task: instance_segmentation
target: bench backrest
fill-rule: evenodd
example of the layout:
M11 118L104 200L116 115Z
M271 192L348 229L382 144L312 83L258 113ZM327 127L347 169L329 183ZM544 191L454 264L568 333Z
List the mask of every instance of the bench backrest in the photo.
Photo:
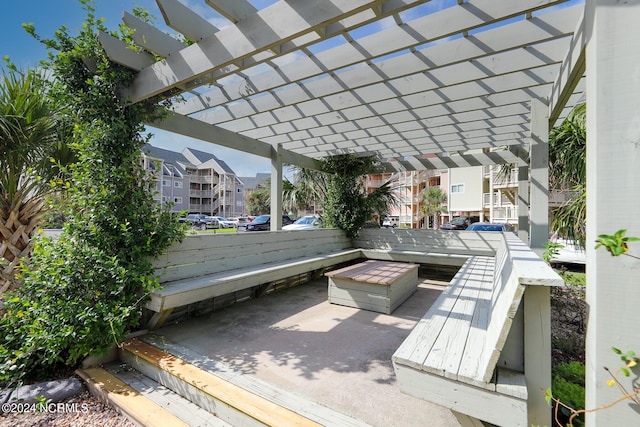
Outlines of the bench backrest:
M518 317L518 311L527 285L552 286L562 286L562 279L541 259L513 233L500 234L501 241L494 258L495 264L492 290L484 296L480 295L478 304L483 303L483 299L490 303L490 309L486 310L488 317L484 325L486 332L482 349L475 356L477 360L463 367L459 374L465 377L487 383L491 380L498 362L501 367L523 372L524 333L522 317ZM512 344L507 348L507 337Z
M218 234L206 233L186 236L182 242L171 246L164 254L154 261L154 266L162 282L184 279L261 264L323 254L351 248L351 241L339 229L320 229L316 230L294 231L220 233Z
M493 256L501 243L501 233L478 233L438 230L406 229L363 229L354 243L354 247L365 249L421 252L461 255L470 255Z

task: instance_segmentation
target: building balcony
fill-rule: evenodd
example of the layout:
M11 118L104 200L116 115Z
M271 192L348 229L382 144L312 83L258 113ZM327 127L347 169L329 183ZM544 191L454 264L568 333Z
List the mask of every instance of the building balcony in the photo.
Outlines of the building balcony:
M571 201L580 196L580 192L572 190L550 190L549 195L549 207L559 207Z
M188 175L189 181L192 183L205 183L212 184L218 182L211 176L190 175Z
M207 214L205 213L211 212L212 207L212 203L203 203L197 204L191 203L190 202L189 207L190 212L199 212Z

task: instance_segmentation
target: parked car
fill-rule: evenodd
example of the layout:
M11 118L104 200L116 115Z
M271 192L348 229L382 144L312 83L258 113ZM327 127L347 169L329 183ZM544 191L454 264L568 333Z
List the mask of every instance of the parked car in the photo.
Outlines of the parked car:
M231 217L233 218L227 218L227 222L228 221L233 223L235 228L238 228L239 224L239 218L235 217Z
M388 217L386 217L383 222L382 225L383 227L388 228L396 228L398 225L398 220L394 218Z
M218 216L211 216L207 218L210 218L218 221L220 228L236 228L236 223L233 221L227 220L226 218Z
M250 219L247 217L238 217L237 219L236 217L237 223L237 227L240 231L241 228L245 229L247 224L250 223Z
M479 216L464 216L456 218L442 225L441 228L443 230L463 230L467 229L467 227L473 223L477 223L479 220Z
M586 265L586 257L585 248L582 247L574 241L561 238L558 236L557 232L554 232L549 241L563 246L558 248L557 247L555 255L548 261L552 264L577 264Z
M188 214L186 217L177 219L181 223L187 222L190 223L192 227L198 229L215 228L219 228L219 224L217 220L211 218L203 214Z
M322 222L320 217L316 215L310 215L308 216L304 216L298 219L294 223L284 226L283 225L283 230L307 230L321 228L322 226Z
M270 215L262 215L257 217L246 226L246 231L266 231L270 230ZM282 224L285 225L292 224L293 220L287 215L282 215Z
M483 223L477 222L470 225L466 228L466 231L489 231L508 232L508 231L512 232L514 231L513 227L509 224L493 223Z

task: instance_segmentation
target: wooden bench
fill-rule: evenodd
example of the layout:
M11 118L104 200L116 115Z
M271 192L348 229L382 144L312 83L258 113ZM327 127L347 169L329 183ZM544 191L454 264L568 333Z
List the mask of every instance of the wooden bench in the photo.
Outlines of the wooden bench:
M543 362L539 373L534 363L525 374L525 351L544 357L550 343L545 343L548 337L544 332L531 333L531 337L525 336L525 317L521 305L526 287L560 286L563 282L547 265L512 234L496 234L501 240L494 255L470 255L447 287L393 355L392 360L400 388L405 392L492 424L508 426L526 426L536 419L530 412L550 413L543 396L532 376L550 379ZM539 322L533 329L550 328L544 315L537 318L530 314L531 321ZM548 306L540 306L539 311L548 313ZM531 312L538 311L531 300ZM537 402L535 409L531 409L532 401Z
M189 236L184 242L173 247L155 263L164 288L153 292L145 307L154 314L147 325L152 328L161 325L174 308L332 266L361 258L422 263L440 263L462 267L447 290L440 296L392 357L399 386L403 391L475 418L496 424L513 426L550 423L549 411L542 390L550 386L550 323L549 286L560 286L564 283L556 273L513 234L414 230L363 230L358 238L351 242L340 230L323 229L303 232L271 232Z
M378 261L371 260L325 273L328 278L328 298L330 303L342 305L390 314L403 302L416 291L418 279L418 264Z
M148 313L146 327L152 329L158 328L164 323L175 308L198 302L318 270L360 258L362 252L351 247L351 242L341 231L333 229L322 229L305 231L254 232L223 234L203 234L188 236L179 244L174 245L153 264L159 276L162 288L152 291L149 299L144 306Z

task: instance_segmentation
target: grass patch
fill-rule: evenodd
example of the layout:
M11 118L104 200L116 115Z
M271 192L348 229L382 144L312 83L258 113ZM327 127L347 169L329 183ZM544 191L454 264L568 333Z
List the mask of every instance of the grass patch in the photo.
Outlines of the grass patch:
M237 228L221 228L219 229L210 229L198 231L200 233L218 234L223 233L235 233L238 231Z
M565 270L555 270L565 282L568 286L585 287L586 285L586 274L581 272L576 272Z

